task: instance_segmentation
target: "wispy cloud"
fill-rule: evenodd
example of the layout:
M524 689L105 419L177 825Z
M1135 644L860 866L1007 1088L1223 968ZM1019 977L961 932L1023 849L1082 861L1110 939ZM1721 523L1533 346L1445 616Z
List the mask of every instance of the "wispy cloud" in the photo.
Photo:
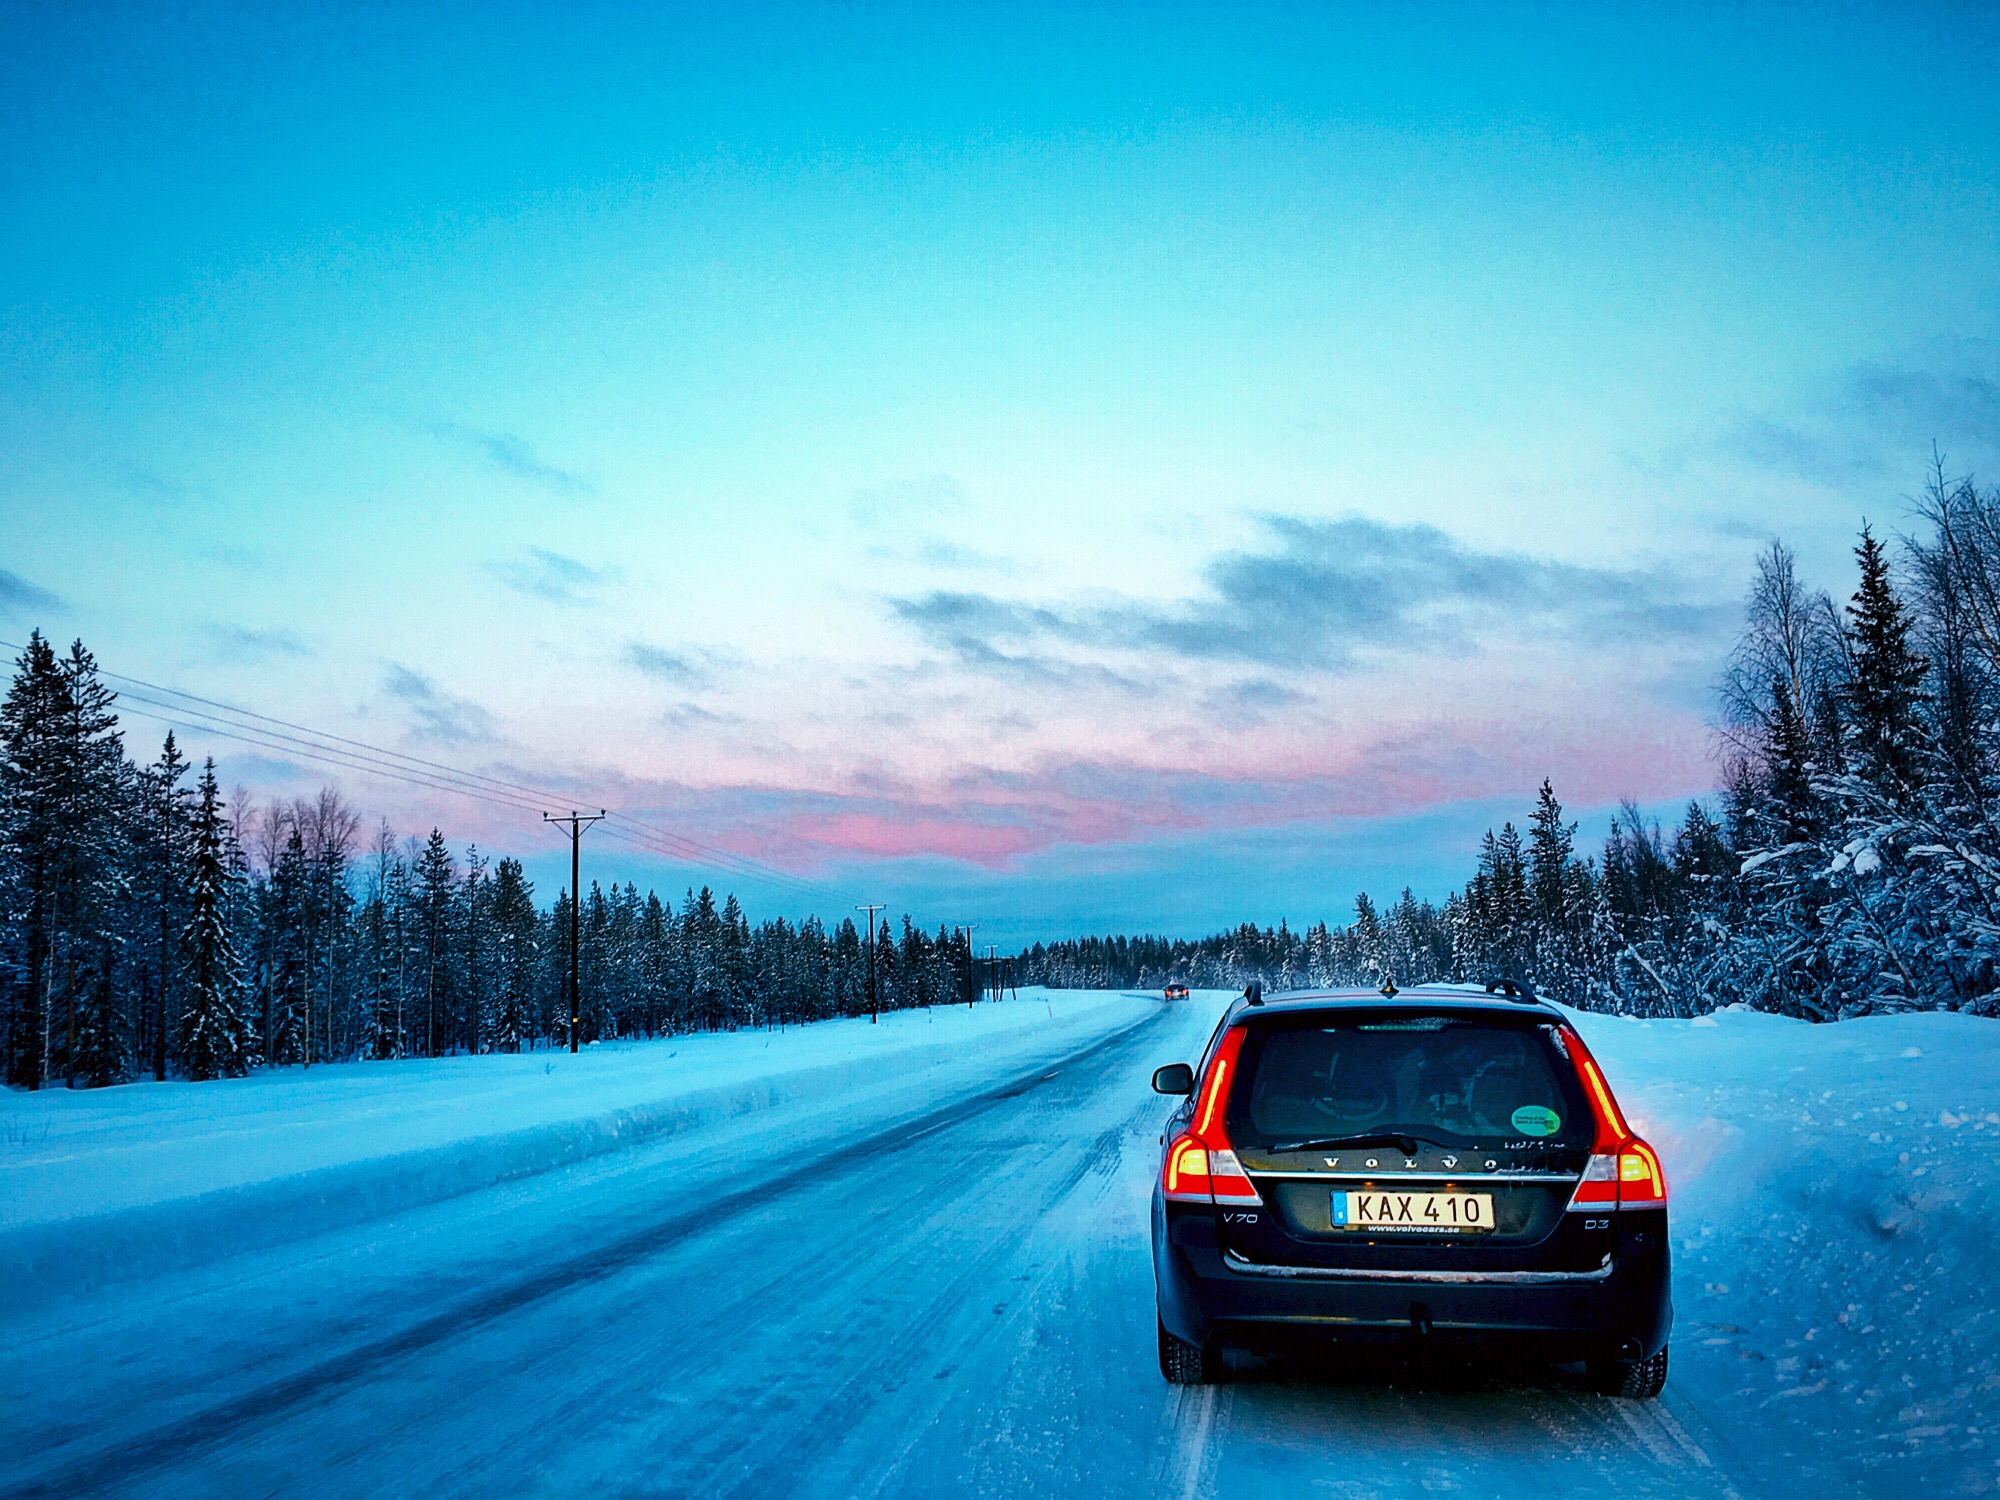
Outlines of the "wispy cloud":
M491 464L509 475L557 493L594 494L597 486L581 474L547 461L526 441L511 433L488 431L451 422L440 422L433 425L433 430L439 437L465 445L481 455Z
M745 719L738 715L713 711L691 700L684 700L663 712L660 721L670 727L683 729L696 728L717 728L743 724Z
M634 638L626 642L620 653L620 659L628 666L657 683L677 688L696 688L712 686L726 673L744 665L745 657L727 649L704 645L667 648Z
M896 614L926 638L971 665L1012 670L1048 669L1068 651L1108 649L1176 660L1289 671L1345 672L1371 654L1467 652L1486 639L1531 633L1605 642L1707 634L1732 615L1729 606L1699 597L1684 580L1661 571L1603 569L1470 548L1436 528L1357 519L1329 522L1272 516L1265 521L1270 547L1219 555L1206 567L1207 596L1179 606L1129 600L1061 609L1006 600L987 593L942 591L889 601ZM1261 692L1268 708L1275 684L1248 688L1247 709Z
M446 744L461 744L491 740L495 734L494 723L487 711L471 700L446 693L429 678L397 663L391 665L384 684L389 695L406 705L418 737Z
M1831 489L1891 482L1908 489L1935 445L1956 467L1978 467L2000 457L2000 350L1988 344L1971 344L1945 354L1929 365L1862 363L1850 367L1816 397L1780 416L1753 414L1745 417L1721 440L1724 450L1757 465Z
M119 471L126 489L133 494L176 507L213 501L216 497L213 490L201 484L170 478L142 465L126 463L119 466Z
M572 557L537 547L530 547L517 558L493 564L492 571L505 584L530 597L565 606L578 606L595 603L596 590L617 578L616 570L594 568Z
M32 583L7 569L0 569L0 609L12 613L23 613L31 611L58 611L66 607L59 595Z
M849 499L849 513L854 522L865 528L880 526L917 524L958 515L965 509L967 498L963 485L949 475L936 474L917 478L890 480L858 490Z
M627 643L622 655L625 662L646 676L665 683L685 686L698 684L706 679L708 673L685 654L671 651L637 641Z
M257 629L222 623L211 626L210 632L220 656L231 661L257 661L282 657L303 658L317 654L298 632L287 628Z

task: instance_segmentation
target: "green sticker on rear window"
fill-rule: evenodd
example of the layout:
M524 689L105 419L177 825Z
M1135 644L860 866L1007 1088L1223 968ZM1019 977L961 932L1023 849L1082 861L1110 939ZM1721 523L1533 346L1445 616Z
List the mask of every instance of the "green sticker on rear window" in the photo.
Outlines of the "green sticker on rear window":
M1539 1105L1525 1105L1515 1110L1511 1117L1513 1126L1525 1135L1539 1137L1552 1136L1561 1129L1561 1117L1553 1110Z

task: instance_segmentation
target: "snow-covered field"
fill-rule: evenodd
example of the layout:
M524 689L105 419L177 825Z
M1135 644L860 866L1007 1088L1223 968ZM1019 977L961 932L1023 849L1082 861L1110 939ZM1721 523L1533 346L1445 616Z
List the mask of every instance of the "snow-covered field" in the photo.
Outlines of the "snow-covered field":
M1660 1404L1608 1402L1561 1373L1441 1379L1365 1369L1345 1378L1273 1364L1201 1392L1170 1391L1154 1370L1146 1207L1164 1102L1145 1088L1152 1066L1194 1055L1225 998L1029 992L1003 1005L559 1054L291 1071L228 1083L0 1099L0 1493L1332 1494L1990 1494L2000 1487L2000 1381L1990 1228L2000 1195L2000 1025L1943 1014L1813 1026L1734 1011L1690 1023L1577 1017L1635 1119L1665 1154L1674 1189L1677 1321L1673 1377Z
M2000 1487L2000 1023L1936 1012L1820 1025L1727 1010L1692 1021L1634 1021L1579 1015L1586 1039L1605 1061L1629 1110L1669 1163L1676 1262L1675 1379L1756 1462L1883 1494L1987 1494Z

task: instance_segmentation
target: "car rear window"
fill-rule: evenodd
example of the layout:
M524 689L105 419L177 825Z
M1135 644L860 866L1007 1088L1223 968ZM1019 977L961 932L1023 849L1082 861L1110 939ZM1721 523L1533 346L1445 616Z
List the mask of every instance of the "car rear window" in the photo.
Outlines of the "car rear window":
M1371 1134L1419 1136L1444 1144L1576 1144L1592 1134L1575 1090L1565 1086L1563 1062L1543 1028L1429 1015L1255 1028L1246 1042L1226 1114L1230 1138L1244 1146L1270 1148L1292 1142Z

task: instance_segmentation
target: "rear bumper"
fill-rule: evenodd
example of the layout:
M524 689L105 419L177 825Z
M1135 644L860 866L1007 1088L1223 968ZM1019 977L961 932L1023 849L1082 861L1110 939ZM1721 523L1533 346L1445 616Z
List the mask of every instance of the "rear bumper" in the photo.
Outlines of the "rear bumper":
M1350 1342L1418 1344L1501 1350L1554 1361L1644 1358L1667 1342L1672 1318L1664 1224L1647 1253L1615 1255L1590 1271L1517 1271L1494 1273L1358 1272L1250 1265L1217 1246L1212 1215L1177 1215L1172 1236L1157 1194L1154 1215L1154 1254L1160 1318L1169 1331L1190 1342L1256 1348Z

